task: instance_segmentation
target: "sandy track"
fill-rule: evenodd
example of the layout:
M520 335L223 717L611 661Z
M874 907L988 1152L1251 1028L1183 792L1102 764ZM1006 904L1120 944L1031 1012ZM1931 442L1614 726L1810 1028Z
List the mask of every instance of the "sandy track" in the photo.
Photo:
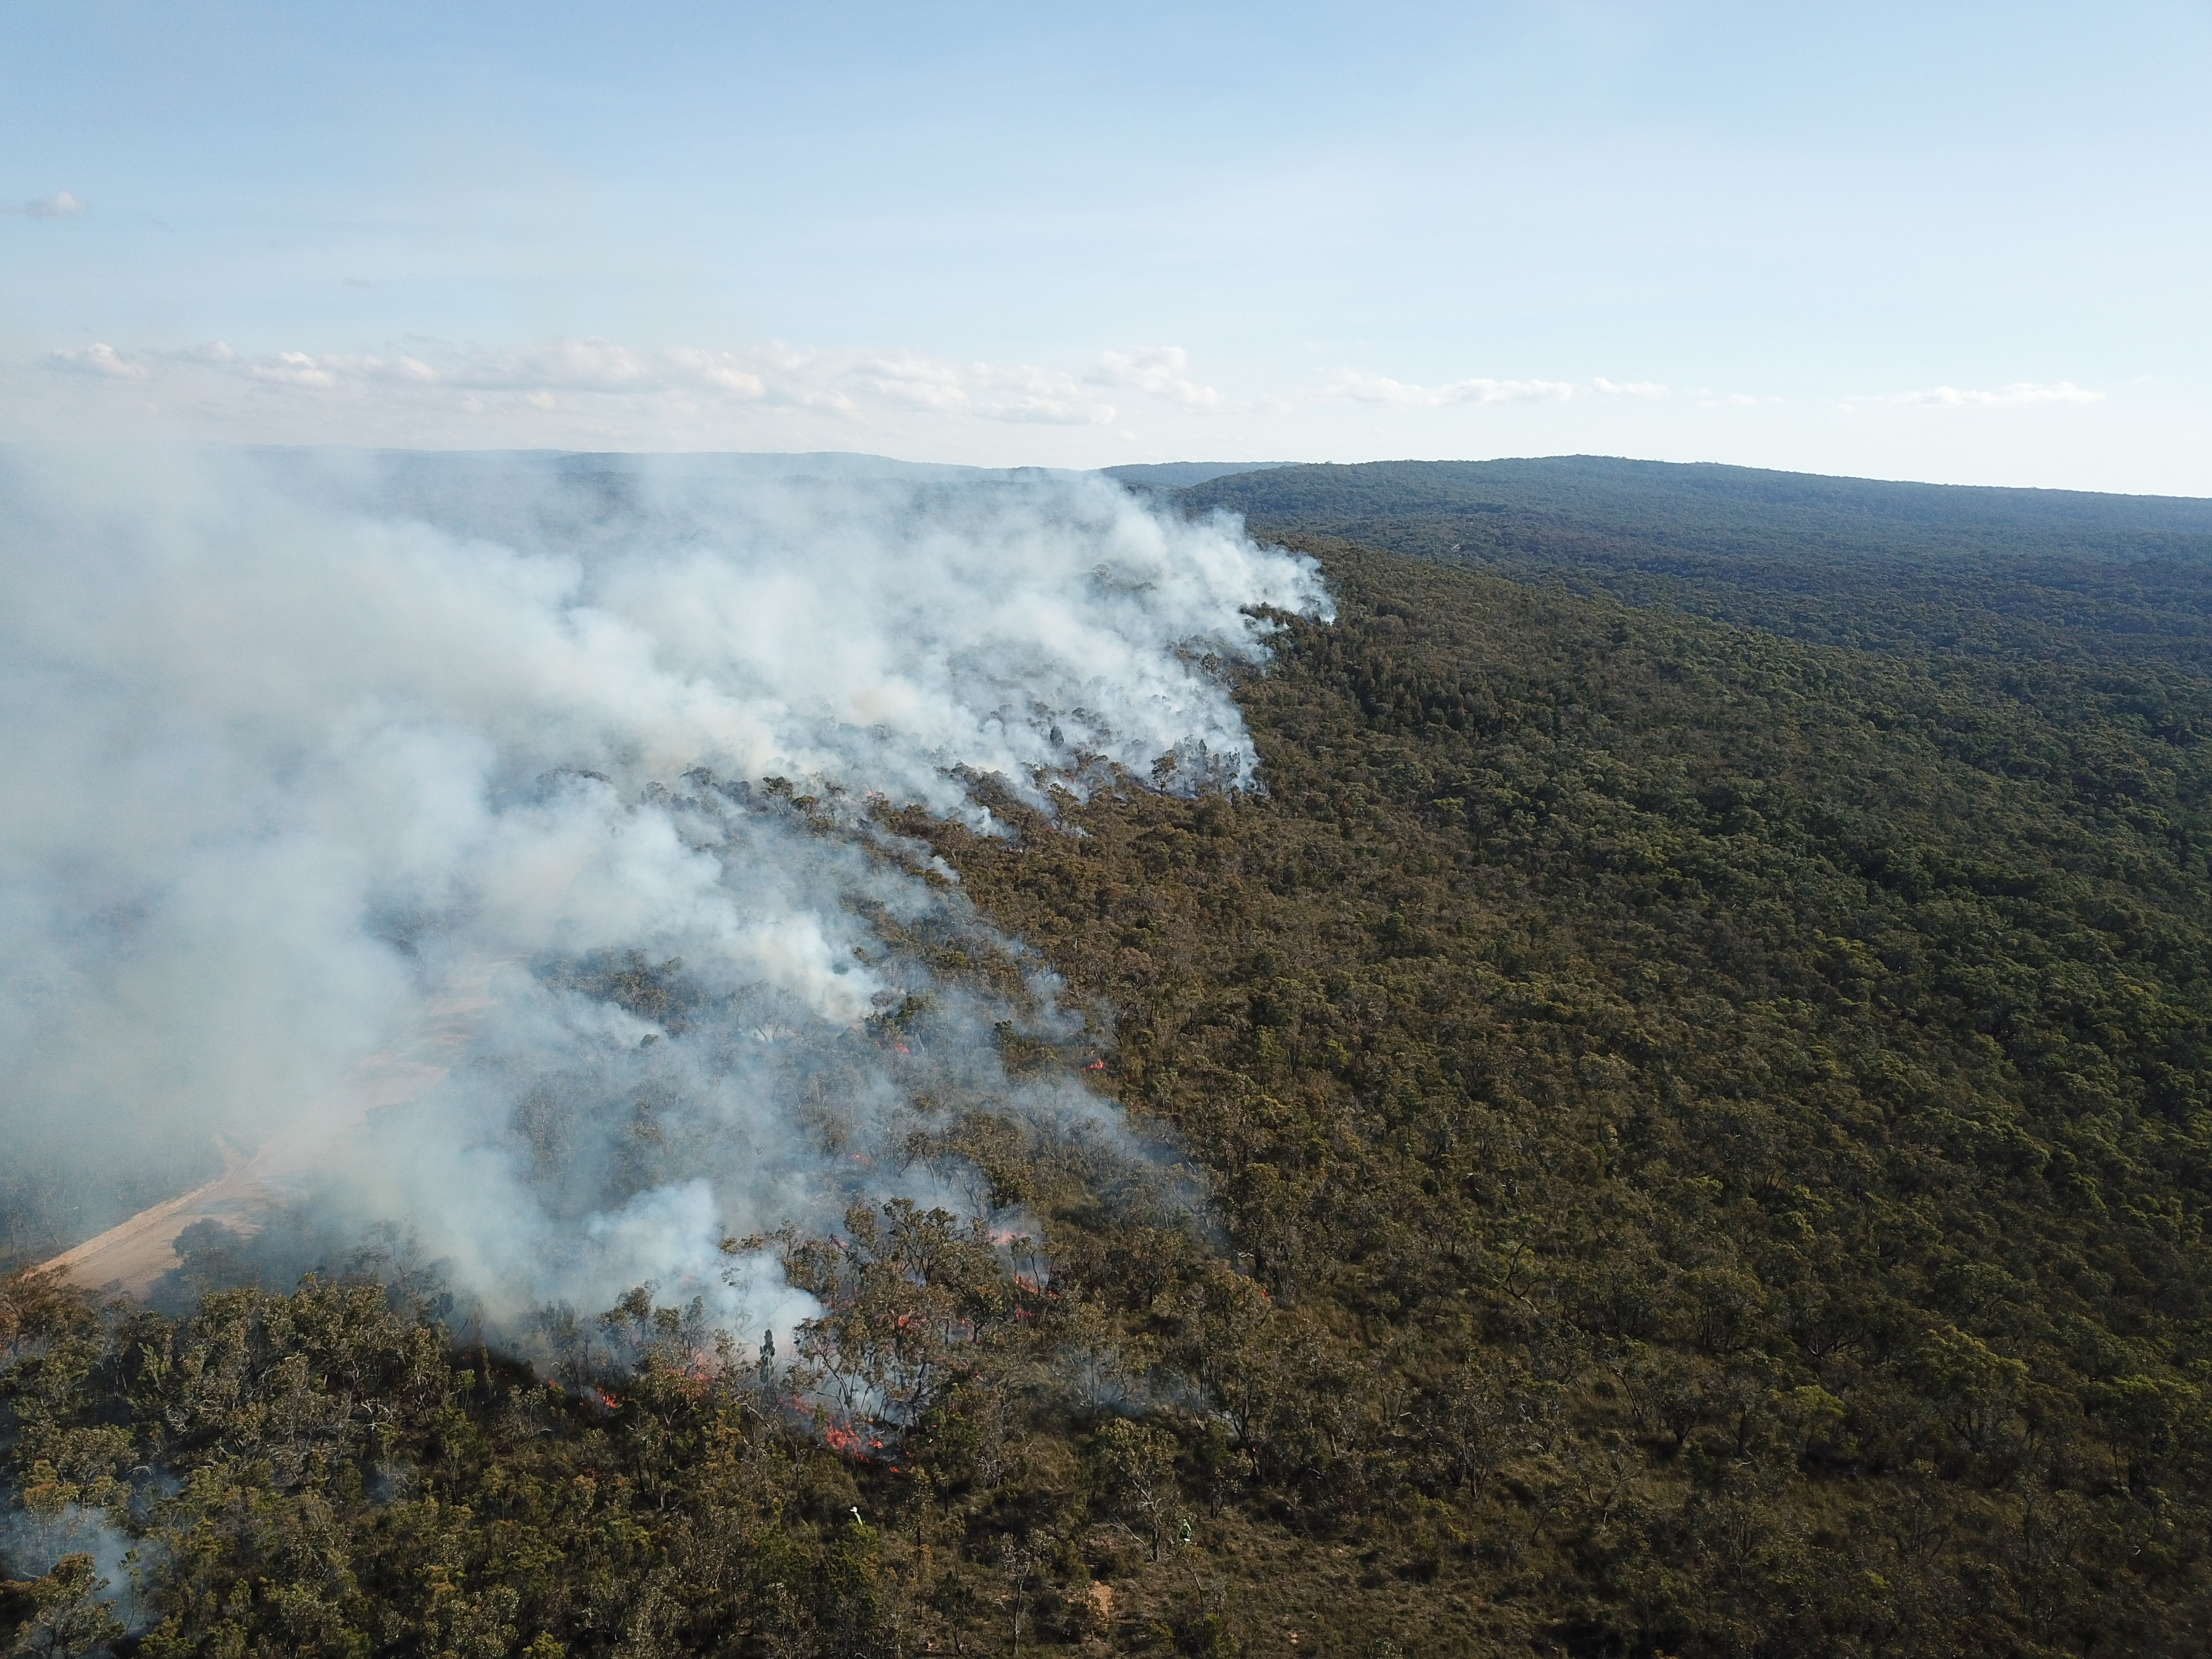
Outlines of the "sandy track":
M494 1002L489 982L501 963L493 963L471 971L465 984L431 1005L421 1032L404 1045L369 1056L355 1067L329 1111L314 1114L315 1122L277 1136L213 1181L149 1208L40 1265L39 1272L53 1272L83 1288L141 1297L178 1263L176 1241L188 1227L210 1220L245 1238L259 1232L270 1209L302 1194L336 1144L374 1112L416 1099L444 1078Z

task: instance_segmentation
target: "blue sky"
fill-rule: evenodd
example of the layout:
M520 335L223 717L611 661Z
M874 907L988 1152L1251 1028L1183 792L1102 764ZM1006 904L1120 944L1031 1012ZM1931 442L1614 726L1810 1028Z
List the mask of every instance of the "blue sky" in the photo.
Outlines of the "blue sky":
M15 0L0 31L0 435L650 448L854 448L935 459L1087 465L1159 459L1364 459L1598 452L1934 479L2212 493L2212 0L2076 6L1602 4L1333 5L125 5Z

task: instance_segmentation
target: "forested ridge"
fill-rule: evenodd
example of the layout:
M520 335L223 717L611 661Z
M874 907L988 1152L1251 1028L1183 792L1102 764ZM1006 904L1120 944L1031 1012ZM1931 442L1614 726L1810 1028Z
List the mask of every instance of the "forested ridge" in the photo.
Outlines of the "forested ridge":
M1559 457L1474 463L1398 463L1273 469L1209 479L1181 494L1189 507L1237 510L1260 534L1322 535L1631 602L1680 608L1820 642L1912 654L1963 654L2025 666L2057 662L2174 663L2195 674L2212 660L2212 501L2049 490L1899 483L1727 466Z
M2195 1654L2212 1645L2212 685L2199 504L2007 503L1874 513L1849 481L1645 478L1623 463L1522 463L1522 477L1300 467L1209 481L1186 493L1318 556L1340 605L1331 623L1285 620L1275 665L1240 685L1265 791L1184 800L1125 785L1044 817L1001 799L1005 839L899 816L956 867L975 915L968 933L902 940L938 969L1018 994L1023 940L1093 1018L1085 1042L1001 1031L1012 1069L1065 1067L1118 1097L1164 1149L1149 1165L1022 1133L980 1099L938 1099L927 1158L957 1154L1046 1231L1012 1247L944 1214L855 1212L837 1240L781 1239L788 1271L830 1308L802 1362L890 1405L878 1423L808 1410L650 1292L552 1336L557 1364L536 1370L484 1344L429 1279L365 1261L287 1291L233 1288L167 1313L107 1307L21 1279L0 1304L9 1466L33 1515L111 1510L155 1563L131 1642L143 1654L1150 1653L1399 1655ZM105 1619L80 1556L0 1601L21 1651L80 1651ZM929 1010L904 1008L874 1036L911 1043L926 1097ZM643 1006L670 991L641 963L607 991Z

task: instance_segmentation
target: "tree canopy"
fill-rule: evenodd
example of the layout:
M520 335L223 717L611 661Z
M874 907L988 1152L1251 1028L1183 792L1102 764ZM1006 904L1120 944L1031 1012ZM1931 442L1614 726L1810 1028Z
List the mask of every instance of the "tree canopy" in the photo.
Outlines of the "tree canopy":
M2212 752L2203 505L1984 501L1986 521L1911 514L1907 488L1563 461L1467 470L1279 469L1192 489L1320 556L1340 603L1329 624L1285 620L1275 664L1238 688L1263 763L1263 793L1181 799L1124 783L1044 814L997 799L1009 837L896 815L959 872L973 935L919 942L943 975L1018 984L1008 937L1046 958L1098 1037L1083 1048L1001 1031L1009 1067L1065 1067L1117 1099L1164 1150L1152 1164L1100 1160L957 1101L920 1157L956 1152L1043 1231L1015 1242L911 1206L853 1214L836 1240L781 1239L788 1271L829 1309L797 1356L811 1392L718 1352L695 1312L639 1293L572 1330L546 1370L501 1357L420 1285L337 1269L289 1291L219 1288L179 1316L107 1308L19 1279L0 1304L0 1380L13 1477L34 1514L106 1511L147 1564L141 1652L499 1654L1081 1652L1650 1656L2198 1654L2212 1637ZM11 1586L0 1620L27 1652L63 1626L98 1634L85 1564Z

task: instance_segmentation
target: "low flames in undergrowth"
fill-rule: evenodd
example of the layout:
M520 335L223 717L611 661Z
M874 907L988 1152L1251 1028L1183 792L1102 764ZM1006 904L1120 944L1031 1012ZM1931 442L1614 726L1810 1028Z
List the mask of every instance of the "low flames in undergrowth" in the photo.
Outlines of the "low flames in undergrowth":
M551 1333L557 1374L545 1382L550 1395L603 1416L672 1397L702 1407L720 1400L761 1413L844 1456L898 1474L909 1472L901 1449L915 1427L974 1371L999 1334L1032 1323L1058 1298L1036 1233L895 1200L878 1208L854 1206L842 1233L806 1238L792 1232L725 1243L732 1258L772 1249L793 1286L813 1297L822 1312L794 1328L791 1349L780 1354L771 1330L747 1358L726 1334L710 1329L701 1299L678 1309L655 1304L652 1286L636 1287L586 1330L573 1321Z

